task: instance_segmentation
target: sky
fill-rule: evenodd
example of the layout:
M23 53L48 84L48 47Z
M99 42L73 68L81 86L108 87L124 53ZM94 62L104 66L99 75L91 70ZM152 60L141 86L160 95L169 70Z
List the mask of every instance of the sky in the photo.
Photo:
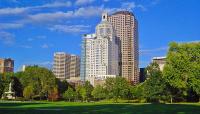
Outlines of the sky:
M19 71L23 64L29 65L33 65L35 64L51 68L53 60L53 53L58 51L61 52L65 52L71 54L75 54L80 56L81 50L82 35L95 32L95 27L101 20L101 13L106 11L110 14L117 11L126 10L133 12L139 24L139 55L140 53L139 67L146 67L151 61L152 57L159 56L166 56L169 43L173 41L178 42L183 42L200 41L200 0L0 0L0 58L11 58L15 60L15 71Z

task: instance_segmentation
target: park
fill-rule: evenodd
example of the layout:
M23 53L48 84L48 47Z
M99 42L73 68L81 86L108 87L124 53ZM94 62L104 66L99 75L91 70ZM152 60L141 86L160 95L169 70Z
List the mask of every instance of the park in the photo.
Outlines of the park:
M170 103L165 104L157 103L153 104L149 103L124 103L100 102L87 102L89 103L83 102L44 102L46 101L40 102L33 101L31 102L0 102L0 114L40 114L44 113L47 114L57 114L55 113L64 114L92 114L100 114L104 113L117 114L164 114L200 114L200 103L188 103L168 104Z

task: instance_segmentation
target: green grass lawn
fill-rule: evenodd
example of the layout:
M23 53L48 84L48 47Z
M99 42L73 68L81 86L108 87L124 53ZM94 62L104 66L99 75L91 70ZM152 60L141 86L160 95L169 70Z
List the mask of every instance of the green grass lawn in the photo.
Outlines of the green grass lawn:
M100 102L94 103L79 103L59 102L31 102L27 103L23 102L14 103L8 102L0 102L0 114L106 114L110 113L117 114L200 114L200 104L198 103L191 103L171 104L151 104L131 103L116 103L118 104L112 103L104 103Z

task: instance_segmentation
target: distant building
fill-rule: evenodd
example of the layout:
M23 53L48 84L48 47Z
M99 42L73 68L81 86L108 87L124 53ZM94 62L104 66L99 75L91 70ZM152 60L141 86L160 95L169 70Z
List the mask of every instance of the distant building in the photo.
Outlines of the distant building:
M140 73L140 77L139 80L140 78L140 83L144 82L146 78L145 68L140 68L139 75Z
M27 67L27 65L22 65L22 67L21 71L24 72Z
M166 57L153 57L152 62L154 62L158 64L161 71L163 71L164 67L164 66L166 63Z
M120 11L113 13L114 14L108 16L108 21L112 23L113 27L116 32L119 48L120 53L119 54L119 63L120 73L119 75L125 78L130 82L134 84L140 83L139 82L139 69L138 65L139 61L138 40L138 22L135 16L132 12L126 11Z
M102 78L99 80L105 80L107 76L108 77L113 76L115 77L119 75L119 69L118 65L119 61L119 56L118 51L119 53L118 46L116 36L114 29L111 23L109 22L108 21L108 17L107 13L103 13L102 17L102 21L96 27L96 32L95 34L91 34L85 35L84 36L82 47L81 70L81 75L82 79L89 81L94 87L95 85L95 80L98 78Z
M75 55L70 55L70 56L67 61L67 76L70 77L70 80L80 80L80 57Z
M4 59L0 58L0 73L3 73L14 72L14 60L13 60L10 58L6 58Z
M107 78L115 78L117 76L115 75L99 75L95 77L94 82L94 86L101 85L103 85L105 82Z
M71 78L73 79L75 78L79 78L80 76L80 58L78 56L74 55L67 54L64 52L57 52L55 53L54 54L54 59L53 68L53 72L56 77L57 78L61 80L66 80Z

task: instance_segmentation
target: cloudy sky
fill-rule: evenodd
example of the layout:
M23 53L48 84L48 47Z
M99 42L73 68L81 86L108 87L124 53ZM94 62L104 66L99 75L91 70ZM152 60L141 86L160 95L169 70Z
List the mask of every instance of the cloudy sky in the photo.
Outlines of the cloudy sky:
M169 42L174 41L181 42L196 41L200 40L200 13L199 0L0 0L0 57L5 58L12 57L15 61L15 71L19 70L23 64L38 64L44 66L51 66L53 59L53 53L57 51L63 51L72 54L80 55L81 47L82 35L88 33L93 33L95 30L95 26L101 21L100 16L103 11L107 11L111 14L116 11L123 10L128 10L133 12L139 23L139 37L140 59L140 67L144 67L150 62L152 57L157 56L165 56L166 54Z

